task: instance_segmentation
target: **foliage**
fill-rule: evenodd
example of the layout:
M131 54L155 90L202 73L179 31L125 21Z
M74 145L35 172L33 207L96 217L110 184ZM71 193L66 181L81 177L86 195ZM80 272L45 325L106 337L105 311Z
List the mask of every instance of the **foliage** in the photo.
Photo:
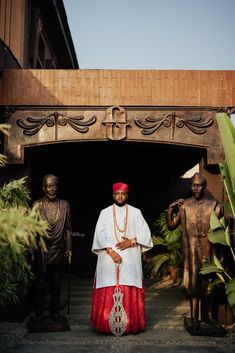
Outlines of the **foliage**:
M220 164L220 171L223 185L224 189L224 205L225 213L226 217L229 217L235 219L235 128L230 119L225 113L217 113L217 121L219 129L221 139L225 155L225 161Z
M0 303L1 305L12 302L15 303L18 301L20 295L25 293L28 285L33 278L33 275L31 271L31 267L29 261L27 261L27 256L25 251L23 247L22 247L15 252L11 246L7 245L4 247L0 246L0 276L2 280L0 282Z
M7 186L5 183L3 186L0 190L0 208L7 208L13 206L18 206L23 205L27 207L30 200L29 193L25 185L26 181L26 177L25 177L18 180L14 180L8 183Z
M213 262L209 262L204 265L200 272L201 274L206 275L214 273L217 275L218 279L210 284L210 289L216 285L221 285L221 284L225 286L226 293L229 304L235 314L235 278L233 278L226 267L221 260L220 261L214 253L213 258ZM230 240L231 235L234 235L234 232L230 231L228 226L226 225L225 218L218 219L218 218L214 211L211 216L210 223L210 229L208 235L210 242L214 244L219 244L228 248L231 254L233 260L235 263L235 256L234 251L231 244L231 238Z
M8 135L8 133L9 125L5 124L0 124L0 132L6 135ZM5 155L4 157L4 155L0 153L0 167L5 165L7 159Z
M41 219L37 211L30 209L29 204L30 199L29 192L25 185L26 177L18 180L14 180L0 188L0 279L0 305L18 301L20 296L24 294L29 284L33 277L29 259L30 251L38 246L45 249L45 244L43 239L46 235L48 227L47 223ZM6 132L5 126L0 125L0 131ZM1 164L5 163L0 155Z
M159 276L160 270L165 266L172 266L181 270L183 262L183 255L182 234L181 225L174 230L169 230L167 225L165 213L160 213L153 224L154 230L152 237L154 247L148 254L144 254L144 268L147 275L152 278Z
M230 257L234 265L230 268L224 264L222 260L218 259L214 253L213 262L211 263L206 263L201 270L201 273L205 275L215 273L218 277L216 281L212 282L211 286L221 284L225 286L226 293L229 304L235 315L235 279L234 275L235 261L235 256L233 247L231 243L231 239L235 234L234 230L231 230L228 225L230 219L235 219L235 129L229 117L224 113L217 113L217 120L225 156L225 161L220 164L220 172L222 180L224 192L224 213L225 217L219 219L213 211L210 221L210 230L208 236L210 241L214 244L221 244L224 248L229 250Z
M45 247L44 243L43 238L46 235L47 223L41 219L37 211L33 209L32 210L23 206L15 206L11 207L7 206L7 208L0 208L0 247L2 248L10 246L11 249L16 253L21 253L22 248L26 248L30 249L30 247L36 248L39 244L40 247ZM41 237L37 238L40 233Z
M12 182L0 189L0 279L0 305L10 302L16 302L20 295L24 294L30 281L32 280L33 276L28 258L30 253L30 249L38 247L45 248L43 237L46 236L46 231L48 226L46 222L41 219L37 211L26 206L29 199L29 195L27 190L24 185L25 178Z

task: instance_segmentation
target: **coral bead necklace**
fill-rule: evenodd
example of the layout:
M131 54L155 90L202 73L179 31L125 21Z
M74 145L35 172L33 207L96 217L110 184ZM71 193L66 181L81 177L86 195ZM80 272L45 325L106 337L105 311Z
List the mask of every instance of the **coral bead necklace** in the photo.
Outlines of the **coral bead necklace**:
M122 229L118 226L116 214L115 204L113 204L113 211L114 227L114 231L115 237L118 243L119 242L121 241L119 240L117 235L117 231L118 229L119 233L123 233L123 237L127 237L126 236L128 221L128 207L127 203L125 206L126 210L125 219L124 229Z

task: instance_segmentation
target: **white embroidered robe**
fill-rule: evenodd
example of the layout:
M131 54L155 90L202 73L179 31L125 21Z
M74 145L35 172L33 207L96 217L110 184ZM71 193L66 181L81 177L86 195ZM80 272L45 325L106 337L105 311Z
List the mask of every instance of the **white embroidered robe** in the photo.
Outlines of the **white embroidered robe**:
M114 228L113 205L102 210L98 219L93 240L92 251L98 255L96 271L96 288L108 287L116 285L116 266L111 257L106 253L105 248L110 247L118 253L119 253L122 258L122 263L120 269L119 284L142 288L142 281L143 277L141 257L142 253L152 248L153 247L150 230L140 210L132 206L128 205L128 219L126 237L131 238L137 238L137 246L123 250L122 251L116 248L117 241L115 235ZM115 205L116 214L116 218L119 229L124 229L126 212L126 206L119 207ZM123 234L116 229L116 233L120 242Z

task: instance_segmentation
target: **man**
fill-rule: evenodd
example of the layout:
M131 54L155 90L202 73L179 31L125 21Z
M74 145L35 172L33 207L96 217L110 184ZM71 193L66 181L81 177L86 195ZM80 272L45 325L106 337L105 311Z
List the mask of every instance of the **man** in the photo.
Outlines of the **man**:
M127 321L125 330L125 334L133 333L137 333L144 330L146 326L144 306L144 293L141 254L153 247L151 237L150 230L140 210L127 204L128 196L128 185L124 183L115 183L113 186L113 196L114 204L102 210L98 219L93 240L92 250L98 257L94 286L92 305L91 321L93 326L97 332L108 333L112 332L109 323L112 308L114 304L113 295L117 280L123 297L122 304L127 316ZM117 278L117 265L119 265L119 278Z
M47 251L38 253L37 266L37 276L36 301L36 315L39 321L43 318L42 317L44 306L44 298L47 285L49 285L51 294L50 299L50 317L56 321L60 321L62 318L59 313L59 308L60 290L63 271L63 262L64 256L72 258L72 237L71 222L70 207L67 201L57 198L58 186L58 178L54 175L49 174L43 177L42 184L42 188L44 192L44 197L34 202L33 207L38 210L42 218L47 221L49 225L48 236L45 241Z
M190 300L191 324L192 329L200 329L199 314L199 303L201 299L201 317L202 321L210 322L211 316L207 295L206 294L208 284L204 276L200 275L200 270L205 262L211 260L212 252L212 246L207 236L208 231L210 227L210 216L214 210L218 217L221 215L221 209L217 201L211 195L206 197L205 192L207 184L206 179L199 173L195 173L191 180L191 185L192 197L184 200L182 199L177 200L170 204L166 214L168 228L172 230L176 228L180 223L182 224L184 255L184 271L183 284L186 290Z

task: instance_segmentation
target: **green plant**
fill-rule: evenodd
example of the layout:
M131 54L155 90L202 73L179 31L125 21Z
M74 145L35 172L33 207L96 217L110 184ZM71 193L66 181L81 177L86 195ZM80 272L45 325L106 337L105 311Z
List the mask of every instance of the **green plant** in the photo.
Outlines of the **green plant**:
M161 213L156 219L153 225L154 229L152 237L153 244L153 248L147 256L146 254L144 260L145 266L145 270L146 274L150 277L158 277L161 269L163 269L163 267L172 266L180 270L182 269L183 259L183 255L182 236L181 225L174 230L169 230L167 226L165 213Z
M213 280L209 286L209 291L216 285L224 285L225 287L228 302L235 315L235 277L232 276L225 264L223 264L223 260L220 260L214 252L213 257L213 262L207 262L203 267L200 272L201 274L206 275L214 273L217 275L217 279ZM235 232L230 230L224 217L219 220L217 216L214 211L211 216L210 223L210 229L208 233L208 237L211 243L215 244L219 244L228 248L230 252L233 261L235 264L235 256L233 248L231 244L231 235L234 236Z
M229 250L233 265L229 268L226 263L226 261L220 260L214 253L213 258L213 262L205 264L201 270L202 275L207 275L213 273L217 274L217 279L212 282L210 286L212 287L216 285L224 285L228 301L229 304L235 315L235 256L233 247L231 243L231 239L235 234L234 229L229 228L230 219L235 219L235 129L229 117L224 113L217 113L217 120L225 155L225 162L220 164L220 172L222 180L224 192L224 217L219 220L215 213L212 213L210 221L210 229L208 235L210 241L214 244L219 244Z
M43 239L46 234L48 227L47 223L40 218L39 213L29 207L30 196L29 195L29 190L25 187L26 177L18 180L14 180L0 188L0 279L0 305L2 306L8 303L17 302L21 296L25 293L30 282L33 278L33 274L31 268L29 259L30 249L34 249L38 247L45 248ZM7 129L5 125L0 125L0 131L6 133ZM4 165L5 157L0 154L0 165Z
M0 132L5 135L8 135L8 131L10 126L6 124L0 124ZM5 165L7 159L6 156L0 153L0 167L2 166L6 166Z
M24 294L30 281L32 280L33 276L28 258L30 254L30 250L38 247L45 248L43 238L45 235L48 226L46 222L42 220L37 212L27 206L27 201L29 197L28 191L24 185L25 177L19 180L10 182L0 189L0 279L0 305L10 302L16 302L20 295Z

